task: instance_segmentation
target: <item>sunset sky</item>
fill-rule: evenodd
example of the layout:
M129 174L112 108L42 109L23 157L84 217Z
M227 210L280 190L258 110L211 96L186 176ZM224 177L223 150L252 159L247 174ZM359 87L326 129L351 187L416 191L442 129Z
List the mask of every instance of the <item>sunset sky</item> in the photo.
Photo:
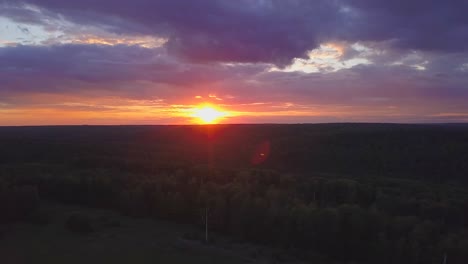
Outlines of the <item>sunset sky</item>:
M73 1L57 0L0 0L0 125L147 124L185 124L209 122L230 123L408 122L468 122L468 4L466 0L316 0L86 0Z

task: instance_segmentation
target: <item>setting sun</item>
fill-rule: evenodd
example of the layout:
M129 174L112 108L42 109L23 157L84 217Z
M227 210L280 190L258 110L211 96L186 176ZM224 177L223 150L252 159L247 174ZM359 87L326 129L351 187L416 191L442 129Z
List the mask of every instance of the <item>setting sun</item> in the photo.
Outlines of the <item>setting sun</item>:
M202 123L207 124L216 123L216 121L225 116L227 114L210 106L202 106L202 107L194 109L194 112L192 116L196 118Z

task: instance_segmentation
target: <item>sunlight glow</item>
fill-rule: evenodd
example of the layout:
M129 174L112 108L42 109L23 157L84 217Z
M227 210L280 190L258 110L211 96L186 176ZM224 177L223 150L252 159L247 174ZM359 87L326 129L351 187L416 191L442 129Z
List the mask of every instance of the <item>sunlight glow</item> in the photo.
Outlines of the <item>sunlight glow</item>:
M192 117L196 118L199 123L206 124L211 124L215 123L220 119L223 117L227 116L227 113L226 113L215 108L211 106L206 105L204 106L198 107L193 110L193 112Z

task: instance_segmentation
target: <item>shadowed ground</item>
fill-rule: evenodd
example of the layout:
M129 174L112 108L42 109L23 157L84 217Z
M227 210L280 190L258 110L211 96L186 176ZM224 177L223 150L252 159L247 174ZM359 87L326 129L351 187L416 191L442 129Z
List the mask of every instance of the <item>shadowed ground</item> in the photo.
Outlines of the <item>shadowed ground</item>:
M252 262L245 257L233 251L213 246L206 246L198 242L182 240L183 232L190 230L184 227L149 219L138 219L122 216L108 211L56 205L47 205L47 211L53 215L52 220L48 225L44 226L23 223L11 225L5 228L3 236L0 240L0 249L1 263L7 264L38 263L163 263L247 263ZM90 234L75 234L65 228L65 222L68 215L75 212L87 214L96 219L103 218L111 218L120 221L120 227L108 227L100 229Z

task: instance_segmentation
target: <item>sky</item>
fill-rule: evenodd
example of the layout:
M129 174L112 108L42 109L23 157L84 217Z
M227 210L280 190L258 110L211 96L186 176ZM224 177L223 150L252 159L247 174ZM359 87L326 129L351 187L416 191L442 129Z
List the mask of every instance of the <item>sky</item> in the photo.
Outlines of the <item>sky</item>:
M238 0L85 0L75 1L53 0L0 0L0 125L184 124L201 123L199 113L215 113L217 123L295 123L362 122L428 123L468 122L468 2L464 0Z

